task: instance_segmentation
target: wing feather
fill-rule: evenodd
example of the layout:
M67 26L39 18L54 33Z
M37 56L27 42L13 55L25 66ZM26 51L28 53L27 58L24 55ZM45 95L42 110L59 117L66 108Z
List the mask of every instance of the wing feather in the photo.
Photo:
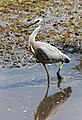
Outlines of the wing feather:
M69 56L67 56L64 54L59 50L55 47L47 43L36 41L35 47L34 47L36 50L35 49L36 53L36 58L40 61L41 59L41 62L50 63L57 62L64 61L64 59L68 57Z
M36 57L39 62L43 63L47 63L49 60L49 58L45 52L40 48L39 47L36 51L35 57Z

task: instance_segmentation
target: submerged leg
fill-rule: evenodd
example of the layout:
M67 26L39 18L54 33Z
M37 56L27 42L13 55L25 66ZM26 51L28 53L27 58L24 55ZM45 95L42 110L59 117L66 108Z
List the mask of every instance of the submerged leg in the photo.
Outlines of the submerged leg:
M59 87L61 91L65 94L67 93L60 87L60 85L61 84L63 77L59 74L61 73L59 73L63 66L63 63L62 63L59 68L57 72L58 82L57 87L58 85L58 89Z
M57 85L59 89L60 88L61 90L60 83L61 83L63 78L60 74L61 73L59 73L63 66L63 61L59 68L57 72L58 81Z
M48 84L45 96L46 98L48 96L49 86Z
M48 80L48 86L50 86L49 74L48 70L47 69L45 64L43 64L44 68L45 68Z

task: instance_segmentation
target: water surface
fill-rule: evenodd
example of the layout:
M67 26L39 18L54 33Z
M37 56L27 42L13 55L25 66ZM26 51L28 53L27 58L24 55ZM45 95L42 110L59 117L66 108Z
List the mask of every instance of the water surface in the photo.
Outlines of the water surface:
M0 69L0 119L3 120L26 120L34 120L35 116L37 113L38 109L41 104L39 104L47 98L45 98L47 87L47 80L45 71L42 65L40 64L36 64L34 65L29 67L11 68L12 69L6 68ZM64 101L62 103L59 101L55 101L58 103L51 106L55 106L49 108L49 113L44 120L63 120L65 119L70 120L68 119L75 120L81 120L82 118L82 101L82 89L81 91L82 85L82 68L81 66L82 62L81 55L79 54L73 54L75 55L70 54L69 56L71 57L71 63L69 64L65 64L62 69L61 74L64 78L64 79L61 85L63 89L64 88L71 88L71 90L67 92L70 93L69 97L64 96L66 97L60 101ZM52 97L55 100L54 96L58 94L61 94L60 90L57 87L57 81L56 72L59 66L59 64L56 65L54 64L47 66L50 74L51 87L49 89L47 96L48 97L50 101L48 102L52 101ZM44 103L44 107L45 109L45 105ZM45 114L44 112L41 114ZM37 118L40 120L39 117Z

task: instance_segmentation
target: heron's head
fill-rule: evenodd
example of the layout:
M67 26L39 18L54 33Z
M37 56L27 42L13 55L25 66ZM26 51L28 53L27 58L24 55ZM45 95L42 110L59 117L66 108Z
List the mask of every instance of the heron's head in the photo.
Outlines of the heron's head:
M39 24L43 22L43 18L41 17L37 17L39 18L35 18L34 21L35 23L39 23Z
M28 27L32 26L36 24L43 25L44 23L43 18L42 17L38 17L34 19L33 19L28 26Z

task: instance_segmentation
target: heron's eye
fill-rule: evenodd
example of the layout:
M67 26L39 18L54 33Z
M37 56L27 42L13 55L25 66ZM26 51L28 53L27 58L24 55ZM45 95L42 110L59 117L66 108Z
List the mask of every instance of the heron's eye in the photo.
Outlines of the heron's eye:
M38 20L34 23L38 23L40 21Z

